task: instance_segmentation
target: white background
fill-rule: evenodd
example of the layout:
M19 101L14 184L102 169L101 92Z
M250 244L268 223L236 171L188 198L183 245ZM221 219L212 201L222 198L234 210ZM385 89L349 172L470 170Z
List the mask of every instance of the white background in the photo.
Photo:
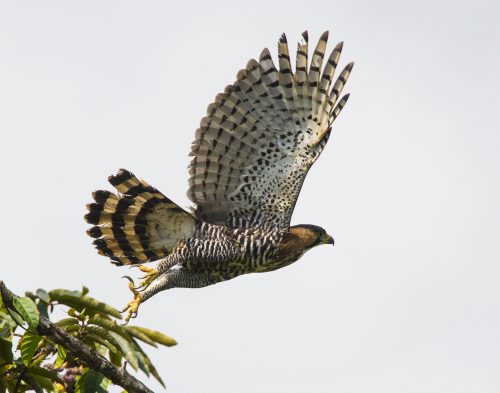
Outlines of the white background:
M188 152L197 125L214 96L235 79L236 72L267 45L275 55L277 38L285 31L293 47L303 29L309 29L312 46L324 30L331 30L329 49L339 40L345 41L342 63L357 62L346 89L352 96L336 123L329 145L307 178L292 222L322 225L335 237L336 247L319 246L292 266L269 274L250 275L203 289L162 292L144 304L135 323L160 329L179 340L177 348L148 349L171 393L265 392L428 392L500 392L500 362L499 167L500 8L498 1L417 1L260 1L243 2L91 1L0 1L0 57L1 277L16 293L42 288L90 286L91 294L120 308L131 299L122 275L135 272L114 267L93 250L82 218L92 190L110 187L105 179L122 166L142 177L182 206L186 206ZM145 380L156 391L163 391L153 380Z

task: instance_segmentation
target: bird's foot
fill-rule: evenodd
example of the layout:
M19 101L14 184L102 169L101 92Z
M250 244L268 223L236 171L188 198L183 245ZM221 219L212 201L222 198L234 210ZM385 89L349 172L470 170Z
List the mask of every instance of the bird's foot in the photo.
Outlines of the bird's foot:
M133 281L129 276L125 276L129 281L128 287L134 295L134 299L127 304L127 306L122 309L121 313L127 312L127 316L125 317L125 321L124 325L128 324L129 320L136 317L138 312L138 309L142 301L142 295L137 291Z
M146 274L140 279L142 280L137 287L133 287L137 291L142 292L147 289L154 280L158 277L160 273L157 269L148 267L144 265L140 265L139 270Z

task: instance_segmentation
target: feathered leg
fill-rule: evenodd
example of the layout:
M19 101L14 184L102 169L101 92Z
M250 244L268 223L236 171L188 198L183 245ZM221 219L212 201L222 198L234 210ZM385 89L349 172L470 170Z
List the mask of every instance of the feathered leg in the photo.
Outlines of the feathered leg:
M212 283L206 274L187 271L180 265L176 265L166 272L160 275L155 279L149 283L147 287L141 291L137 291L133 283L129 283L129 287L134 294L134 298L121 312L128 312L125 321L126 324L132 318L136 317L140 304L159 292L165 290L177 287L180 288L198 288L210 285Z
M139 292L144 292L160 275L166 272L174 266L182 262L184 260L179 253L174 252L163 259L154 267L149 267L145 265L139 265L138 267L145 275L140 279L142 280L137 287L133 288Z

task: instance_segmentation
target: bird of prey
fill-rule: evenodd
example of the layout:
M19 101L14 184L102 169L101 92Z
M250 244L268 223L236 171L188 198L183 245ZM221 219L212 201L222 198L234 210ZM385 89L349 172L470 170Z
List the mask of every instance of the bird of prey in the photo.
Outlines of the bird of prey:
M296 53L296 66L292 67L286 36L282 35L278 43L278 69L274 64L268 49L262 51L258 60L251 59L237 75L236 81L214 99L196 132L190 155L188 196L195 206L189 211L182 209L159 191L123 168L108 179L118 193L100 190L93 193L94 202L88 205L87 222L94 225L88 231L99 254L108 256L115 265L137 265L145 274L140 285L128 284L135 296L123 311L127 312L126 321L136 316L139 305L158 292L175 287L196 288L207 286L248 273L274 271L295 262L308 250L320 244L334 244L333 238L322 228L312 225L290 226L291 217L304 180L311 166L320 155L331 134L332 124L346 103L350 94L340 95L354 64L350 62L334 81L334 75L343 45L340 41L325 58L328 31L322 35L310 58L308 54L308 34L304 31ZM147 267L144 262L159 261L155 268Z

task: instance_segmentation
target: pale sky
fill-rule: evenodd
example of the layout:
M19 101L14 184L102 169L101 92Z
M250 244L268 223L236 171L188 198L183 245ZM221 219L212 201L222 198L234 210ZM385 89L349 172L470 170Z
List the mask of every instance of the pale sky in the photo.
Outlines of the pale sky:
M135 324L157 328L176 338L180 344L175 348L147 349L171 393L257 393L280 392L487 393L500 391L500 128L499 124L500 8L498 1L251 1L172 2L162 1L0 1L0 110L2 189L2 272L0 276L18 294L39 288L90 286L91 295L122 308L132 297L122 276L135 272L115 267L93 250L83 217L92 190L108 188L107 176L124 166L186 208L188 154L195 129L215 95L232 83L238 70L267 46L275 56L278 36L285 31L291 44L307 29L314 44L324 30L330 30L330 46L344 40L343 66L353 59L356 64L346 88L352 96L335 124L332 139L306 180L292 222L321 225L335 237L335 247L316 247L295 264L272 273L242 277L202 289L177 289L161 293L144 303ZM140 373L139 378L157 392L164 390Z

